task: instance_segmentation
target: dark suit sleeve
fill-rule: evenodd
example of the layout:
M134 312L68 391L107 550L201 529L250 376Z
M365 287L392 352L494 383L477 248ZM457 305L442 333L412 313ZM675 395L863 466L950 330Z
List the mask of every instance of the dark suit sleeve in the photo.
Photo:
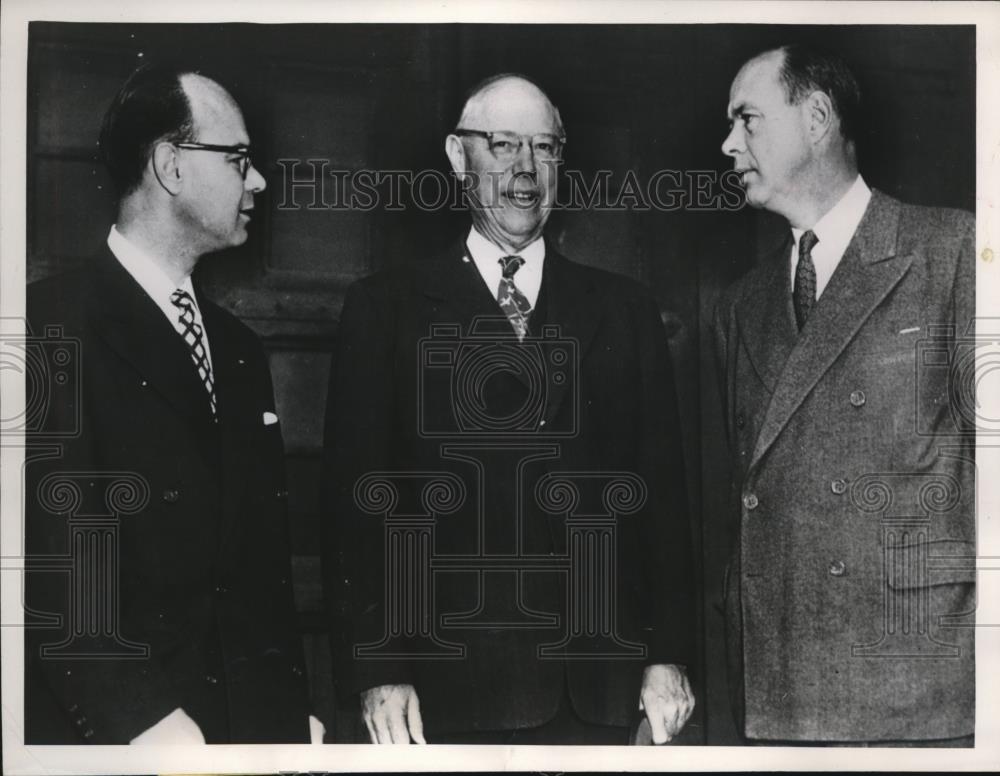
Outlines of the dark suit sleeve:
M644 588L649 598L644 610L644 629L647 634L648 664L668 663L692 666L695 661L695 623L694 592L697 586L693 574L691 537L676 389L667 342L656 304L651 298L645 298L640 305L638 330L641 346L642 381L637 419L640 424L640 460L649 496L649 508L643 510L643 564Z
M413 683L406 661L354 659L354 646L379 641L385 633L384 586L384 529L380 517L362 512L354 502L354 484L367 473L392 469L394 407L392 398L398 384L393 368L392 307L384 297L380 300L362 283L349 288L343 308L331 368L325 426L324 486L325 490L323 563L327 601L331 617L331 645L335 662L335 680L343 699L369 688L386 684Z

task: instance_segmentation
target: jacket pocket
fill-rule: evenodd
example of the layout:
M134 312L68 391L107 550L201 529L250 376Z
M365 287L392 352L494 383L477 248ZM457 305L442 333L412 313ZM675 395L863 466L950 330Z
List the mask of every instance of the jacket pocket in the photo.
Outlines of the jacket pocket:
M976 556L974 543L962 540L938 539L890 546L886 550L886 574L889 587L896 590L904 590L953 584L974 584L976 580Z

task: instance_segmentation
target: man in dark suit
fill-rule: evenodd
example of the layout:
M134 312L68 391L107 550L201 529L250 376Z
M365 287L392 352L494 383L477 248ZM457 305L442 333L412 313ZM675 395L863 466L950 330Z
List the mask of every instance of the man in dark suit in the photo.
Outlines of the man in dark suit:
M728 643L734 701L743 734L752 741L910 745L971 745L974 728L974 607L975 531L974 432L962 409L970 398L953 367L974 352L969 326L974 316L974 220L965 212L907 205L868 187L858 172L855 142L860 96L856 80L839 56L790 45L762 54L745 64L732 84L728 109L732 128L722 147L742 175L748 203L785 216L791 229L783 246L725 292L717 308L716 332L728 435L734 462L733 501L739 516L738 540L725 583Z
M28 438L26 533L28 554L26 662L26 743L99 744L309 742L310 721L302 647L294 621L281 440L268 365L259 340L247 327L204 297L191 283L191 273L204 254L244 243L255 199L266 183L251 162L249 140L239 106L217 82L192 72L154 64L139 69L123 86L106 114L99 145L120 195L117 222L111 229L105 250L78 272L47 279L28 287L29 329L40 337L50 326L78 348L76 400L54 401L44 422ZM48 457L43 450L47 439L59 442Z
M328 597L333 607L337 677L343 698L358 698L371 742L627 744L629 727L644 709L657 744L680 732L695 704L684 668L693 658L693 612L683 467L667 345L656 304L646 289L622 277L569 262L541 237L555 196L555 178L565 139L558 112L539 88L521 76L501 75L474 88L445 147L452 167L467 188L474 228L451 250L422 264L384 271L351 286L344 303L331 379L326 428L329 508L325 563Z

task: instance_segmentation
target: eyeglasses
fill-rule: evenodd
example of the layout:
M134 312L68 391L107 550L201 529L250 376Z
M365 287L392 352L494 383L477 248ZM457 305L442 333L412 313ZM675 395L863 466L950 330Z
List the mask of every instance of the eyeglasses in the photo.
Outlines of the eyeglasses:
M179 142L173 144L179 148L189 150L195 150L216 152L237 155L239 164L239 168L242 178L245 180L249 170L253 163L250 156L251 150L247 144L228 145L207 144L194 142Z
M533 155L541 161L552 161L561 158L562 149L566 142L566 138L548 133L541 133L529 136L507 131L490 132L459 128L454 131L454 135L480 137L486 139L491 152L498 161L509 161L515 158L520 152L525 142L529 142Z

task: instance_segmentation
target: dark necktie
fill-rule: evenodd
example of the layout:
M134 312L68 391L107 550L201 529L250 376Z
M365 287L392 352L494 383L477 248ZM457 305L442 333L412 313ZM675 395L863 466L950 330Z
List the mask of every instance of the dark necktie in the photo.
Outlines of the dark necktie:
M803 233L799 241L799 258L796 268L793 292L793 303L796 321L799 329L801 331L816 300L816 274L811 252L819 240L811 230Z
M524 263L524 259L519 256L503 256L499 261L502 267L502 276L498 290L498 303L511 324L519 341L523 341L524 337L528 334L528 323L532 308L528 300L514 283L513 276Z
M184 290L178 289L171 294L171 301L179 311L179 319L182 329L182 335L188 347L199 376L209 396L210 406L213 416L216 416L217 408L213 374L205 346L202 327L196 322L193 301L190 295Z

